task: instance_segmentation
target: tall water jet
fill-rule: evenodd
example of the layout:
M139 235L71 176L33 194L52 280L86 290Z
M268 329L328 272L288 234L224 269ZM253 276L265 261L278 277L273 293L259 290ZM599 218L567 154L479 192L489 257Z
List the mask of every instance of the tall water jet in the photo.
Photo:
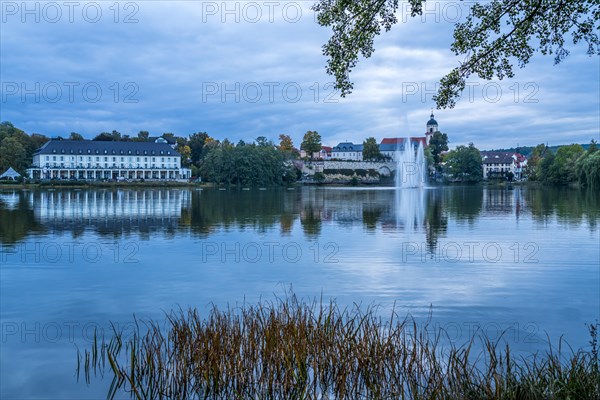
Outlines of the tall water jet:
M403 226L406 232L410 234L413 231L423 225L425 210L425 202L423 190L400 190L403 189L419 189L424 187L426 182L426 168L423 145L420 140L416 151L411 143L410 138L405 138L403 148L398 142L395 155L396 164L395 187L396 185L395 202L396 223L398 227Z
M398 142L395 155L396 167L395 184L396 188L414 188L423 187L426 182L426 169L423 145L420 140L416 152L410 141L410 137L404 140L404 147L402 148Z

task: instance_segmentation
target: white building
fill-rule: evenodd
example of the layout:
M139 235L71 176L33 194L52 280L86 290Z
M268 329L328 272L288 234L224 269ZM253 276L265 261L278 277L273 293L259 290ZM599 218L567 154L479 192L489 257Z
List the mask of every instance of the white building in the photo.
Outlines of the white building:
M527 159L521 154L514 152L488 151L481 151L483 170L483 179L498 178L504 179L510 171L513 175L514 179L518 180L522 179L523 168L527 165Z
M333 159L349 160L356 161L363 161L363 144L354 144L350 142L340 142L337 146L333 147L331 154Z
M50 140L34 153L32 168L28 168L28 175L34 179L107 180L182 180L191 178L191 169L181 168L181 155L166 143L142 142L95 141L85 140L81 141L65 140Z

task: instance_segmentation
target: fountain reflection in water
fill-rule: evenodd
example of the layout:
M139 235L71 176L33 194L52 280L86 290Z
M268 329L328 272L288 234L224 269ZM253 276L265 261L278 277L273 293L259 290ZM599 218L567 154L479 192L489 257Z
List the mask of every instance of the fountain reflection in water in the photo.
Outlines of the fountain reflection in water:
M403 147L398 144L395 156L396 164L395 187L395 203L396 223L397 227L404 226L405 232L411 232L423 226L425 211L425 200L423 188L426 182L426 168L423 145L421 141L415 150L409 138L405 138Z

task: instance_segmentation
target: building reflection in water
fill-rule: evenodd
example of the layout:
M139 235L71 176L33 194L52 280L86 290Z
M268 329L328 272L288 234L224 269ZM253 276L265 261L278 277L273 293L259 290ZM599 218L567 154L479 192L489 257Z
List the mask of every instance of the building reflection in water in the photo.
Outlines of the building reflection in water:
M177 227L184 207L191 207L191 198L189 190L167 190L147 189L149 190L85 191L46 191L30 192L28 200L33 210L36 220L45 226L55 230L71 230L79 232L87 228L96 229L99 233L114 234L119 234L134 230L149 232L153 230L164 229L172 229Z
M307 238L318 238L328 226L347 227L362 226L365 233L387 232L424 233L429 251L434 252L439 240L447 235L447 228L451 220L472 225L483 216L525 218L544 223L557 217L559 223L576 224L587 222L592 230L596 229L599 216L599 201L595 193L584 191L519 188L486 188L474 186L470 187L442 187L423 190L416 189L398 190L391 188L299 188L292 190L271 189L262 191L165 189L89 190L22 190L0 191L0 242L4 244L18 243L29 235L46 234L50 232L70 232L74 238L90 229L103 236L117 238L127 234L138 234L143 240L155 231L171 237L178 232L186 232L205 238L220 230L247 229L260 233L279 228L281 235L292 235L298 223L302 232Z

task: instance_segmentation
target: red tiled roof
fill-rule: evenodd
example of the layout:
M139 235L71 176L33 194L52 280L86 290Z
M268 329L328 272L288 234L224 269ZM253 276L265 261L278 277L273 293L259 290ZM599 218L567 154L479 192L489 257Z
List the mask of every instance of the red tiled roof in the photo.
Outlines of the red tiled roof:
M404 138L384 138L381 142L380 144L400 144L404 142Z

